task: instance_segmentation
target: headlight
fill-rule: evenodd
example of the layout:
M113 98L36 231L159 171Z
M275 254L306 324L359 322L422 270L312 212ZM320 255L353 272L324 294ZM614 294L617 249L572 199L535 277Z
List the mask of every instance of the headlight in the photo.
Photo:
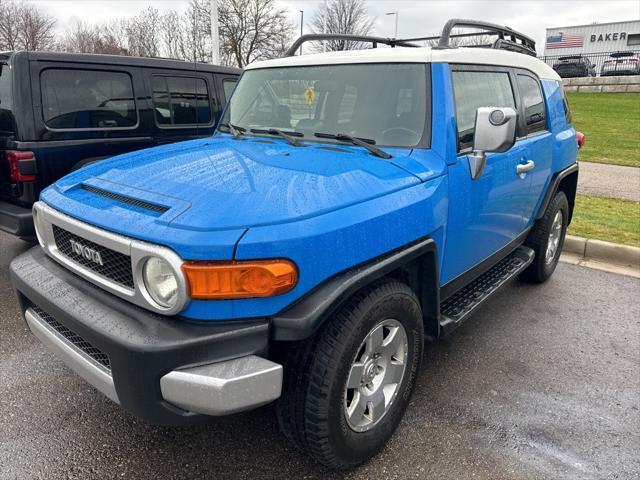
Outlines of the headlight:
M176 304L178 300L178 282L176 275L168 262L161 258L157 257L151 257L146 260L142 271L142 275L145 287L148 293L153 300L161 306L165 308L173 308Z

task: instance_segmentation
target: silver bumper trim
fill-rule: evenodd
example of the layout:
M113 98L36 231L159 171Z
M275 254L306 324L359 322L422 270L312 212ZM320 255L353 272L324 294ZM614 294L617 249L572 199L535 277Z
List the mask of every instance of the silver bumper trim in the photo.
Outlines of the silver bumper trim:
M108 373L107 369L94 360L79 349L69 344L69 342L45 322L33 309L30 308L25 311L25 319L32 333L71 369L93 386L113 401L119 403L112 376Z
M282 366L263 358L253 355L227 361L172 371L161 378L160 382L162 395L165 400L184 410L205 415L220 416L251 409L271 402L281 396L283 372Z

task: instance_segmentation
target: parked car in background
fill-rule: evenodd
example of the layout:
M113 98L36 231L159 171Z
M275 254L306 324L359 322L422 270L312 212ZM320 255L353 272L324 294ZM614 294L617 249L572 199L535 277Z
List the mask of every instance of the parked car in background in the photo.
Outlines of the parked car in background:
M115 155L170 142L212 135L218 119L240 73L239 69L173 60L100 55L21 51L0 53L0 229L21 237L34 236L31 208L41 190L66 174L83 166Z
M619 52L611 54L604 62L601 71L601 76L628 75L636 75L640 74L640 59L637 53L630 52Z
M572 56L568 56L560 57L557 62L553 65L553 69L557 72L559 76L563 78L584 77L595 77L596 75L595 64L592 63L590 59L581 55L576 55Z

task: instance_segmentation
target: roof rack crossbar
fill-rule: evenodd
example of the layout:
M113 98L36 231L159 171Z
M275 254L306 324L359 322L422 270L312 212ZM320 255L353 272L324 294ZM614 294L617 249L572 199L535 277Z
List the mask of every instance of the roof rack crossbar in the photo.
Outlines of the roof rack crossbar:
M370 36L363 36L359 35L322 33L323 34L309 34L303 35L297 39L291 47L287 51L285 55L287 57L294 56L298 49L305 43L313 41L338 40L353 42L371 43L375 49L379 43L393 47L397 46L408 47L420 47L404 40L390 38Z

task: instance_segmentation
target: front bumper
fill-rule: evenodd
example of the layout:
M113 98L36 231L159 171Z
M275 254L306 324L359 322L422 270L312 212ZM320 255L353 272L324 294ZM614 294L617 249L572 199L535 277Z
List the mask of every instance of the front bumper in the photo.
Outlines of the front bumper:
M4 231L16 236L25 237L30 237L35 236L35 232L33 222L31 209L6 202L0 200L0 230Z
M265 319L223 322L212 325L184 321L147 312L96 287L70 272L46 256L39 246L12 260L10 271L28 325L32 332L75 372L130 413L153 423L169 425L182 425L203 421L210 415L223 415L253 408L271 402L280 396L282 385L282 366L266 359L269 339L269 322Z

